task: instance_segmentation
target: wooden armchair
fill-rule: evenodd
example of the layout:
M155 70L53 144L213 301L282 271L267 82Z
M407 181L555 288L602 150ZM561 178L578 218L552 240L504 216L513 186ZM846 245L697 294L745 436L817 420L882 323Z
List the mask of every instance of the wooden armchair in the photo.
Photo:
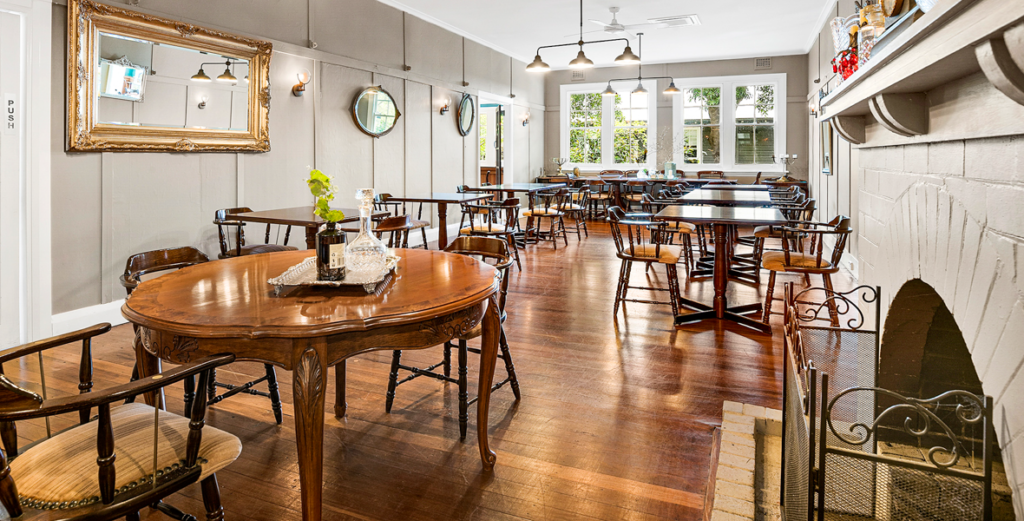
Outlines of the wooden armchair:
M291 226L286 226L284 241L285 245L271 244L271 224L267 224L264 239L264 244L247 244L244 232L245 222L230 218L233 214L253 212L249 207L239 207L216 210L214 222L218 229L219 243L221 252L218 258L222 259L232 257L281 251L292 251L298 248L287 246L290 236ZM229 239L231 227L235 229L235 245L231 248Z
M458 336L458 378L451 378L451 349L456 346L450 341L445 343L442 361L423 369L401 364L402 350L394 350L386 397L386 412L391 413L397 386L422 376L457 384L458 388L460 436L464 439L467 433L468 415L468 407L477 400L468 398L467 359L470 352L479 354L479 349L468 347L467 341L482 336L483 332L481 324ZM444 250L447 252L479 258L483 262L493 265L501 278L498 305L502 327L499 342L500 353L496 356L503 361L506 369L507 377L501 381L492 385L492 392L509 383L517 402L521 397L520 387L514 368L504 327L507 316L505 312L512 260L507 242L493 237L459 236ZM412 373L402 380L398 380L400 369ZM440 366L442 373L435 372Z
M424 203L419 202L415 217L408 211L406 202L401 202L391 201L393 196L388 193L383 193L376 196L374 205L375 209L389 212L393 216L411 215L411 222L410 233L418 228L421 232L422 245L424 249L429 249L427 240L426 231L430 226L430 222L423 219L423 213ZM404 238L406 239L403 247L408 247L408 235Z
M699 171L697 174L699 179L724 179L724 171Z
M79 396L46 399L0 374L0 422L4 422L6 433L16 435L14 421L51 417L58 414L79 412L80 424L26 448L19 456L18 449L5 443L7 454L0 453L0 501L12 517L76 520L108 520L121 517L138 521L141 508L154 507L179 519L196 519L160 501L194 482L200 481L208 520L224 520L216 472L236 460L242 449L237 437L211 427L204 427L206 410L205 385L213 368L233 362L233 354L207 357L157 375L93 392L91 339L110 331L110 324L102 324L17 347L0 354L0 365L67 344L82 342ZM137 395L153 393L198 374L200 379L199 399L188 418L138 403L119 403ZM91 409L95 408L99 414L90 420Z
M562 237L566 246L568 245L567 234L564 223L564 213L561 209L567 207L570 196L567 188L546 192L538 192L533 195L533 203L529 209L521 213L522 217L527 217L527 238L532 234L539 240L545 235L550 239L555 249L557 249L557 237ZM549 225L547 233L542 230L544 219L548 219Z
M462 203L462 219L460 223L460 236L471 236L496 237L505 240L515 259L517 267L521 271L521 262L514 235L519 221L520 209L520 200L516 198L510 198L500 202L491 200L481 204L475 203Z
M630 302L653 304L670 304L674 316L679 314L680 288L676 266L683 254L682 247L668 244L669 233L665 222L653 222L642 214L628 215L618 206L610 208L608 220L610 224L617 257L621 260L621 266L613 311L616 315L621 303ZM632 265L637 262L648 264L661 264L666 267L669 288L660 288L629 285ZM638 289L652 291L666 291L670 294L668 302L628 298L628 289Z
M820 223L808 221L792 221L786 226L781 228L783 251L763 253L761 266L770 272L762 320L766 325L769 321L774 300L773 293L777 273L782 272L806 275L817 274L822 276L827 298L834 293L831 275L839 271L841 258L852 230L850 217L840 215L827 223ZM835 242L831 253L825 256L824 239L826 235L834 235ZM835 299L827 299L833 320L838 320ZM806 236L811 242L807 253L802 253L800 246Z
M141 282L143 276L160 272L180 269L202 263L209 262L209 258L202 252L192 247L177 247L134 254L127 259L125 270L120 278L121 285L125 288L128 297ZM265 376L240 385L236 385L218 382L216 378L216 370L212 371L206 391L208 405L213 405L238 393L243 393L270 398L271 406L277 424L281 424L283 420L281 402L275 367L270 364L264 364ZM184 398L186 414L192 405L194 397L194 377L185 380L185 394ZM266 392L258 390L254 387L263 382L267 383L268 388ZM225 393L217 395L217 387L225 389ZM133 379L138 376L137 367L133 371Z

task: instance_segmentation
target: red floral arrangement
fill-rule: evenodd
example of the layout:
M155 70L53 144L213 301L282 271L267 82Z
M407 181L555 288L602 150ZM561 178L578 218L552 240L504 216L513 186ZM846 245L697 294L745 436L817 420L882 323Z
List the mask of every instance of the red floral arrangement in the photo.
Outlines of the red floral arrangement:
M832 60L833 72L840 73L844 80L849 78L852 74L858 70L858 56L856 46L842 51Z

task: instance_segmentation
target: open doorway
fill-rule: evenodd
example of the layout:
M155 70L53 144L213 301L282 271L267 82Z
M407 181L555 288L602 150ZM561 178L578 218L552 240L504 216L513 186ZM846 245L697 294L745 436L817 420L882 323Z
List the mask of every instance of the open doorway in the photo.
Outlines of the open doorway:
M506 173L511 171L512 145L512 134L509 122L512 109L511 99L500 96L479 93L480 105L478 124L479 128L480 168L480 185L496 185L512 180L507 178Z

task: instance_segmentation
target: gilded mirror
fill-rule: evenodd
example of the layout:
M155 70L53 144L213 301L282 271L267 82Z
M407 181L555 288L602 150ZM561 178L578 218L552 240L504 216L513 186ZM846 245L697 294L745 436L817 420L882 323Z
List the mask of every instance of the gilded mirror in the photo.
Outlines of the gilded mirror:
M272 46L269 42L251 39L85 0L70 0L68 36L68 151L269 151L269 68Z
M374 86L365 89L358 94L353 102L352 109L352 117L358 128L363 132L373 137L378 138L389 133L394 127L401 114L393 97L384 89L380 86Z
M467 136L472 129L475 119L475 104L473 99L469 94L464 94L458 108L458 113L456 118L459 131L462 136Z

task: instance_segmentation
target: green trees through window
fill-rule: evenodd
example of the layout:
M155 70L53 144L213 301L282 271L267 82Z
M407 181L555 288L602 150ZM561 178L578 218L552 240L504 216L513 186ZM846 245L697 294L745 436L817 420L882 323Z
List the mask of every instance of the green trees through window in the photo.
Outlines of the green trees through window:
M602 107L603 101L601 93L578 93L569 95L570 108L569 113L569 127L570 155L569 159L570 163L598 164L602 163Z

